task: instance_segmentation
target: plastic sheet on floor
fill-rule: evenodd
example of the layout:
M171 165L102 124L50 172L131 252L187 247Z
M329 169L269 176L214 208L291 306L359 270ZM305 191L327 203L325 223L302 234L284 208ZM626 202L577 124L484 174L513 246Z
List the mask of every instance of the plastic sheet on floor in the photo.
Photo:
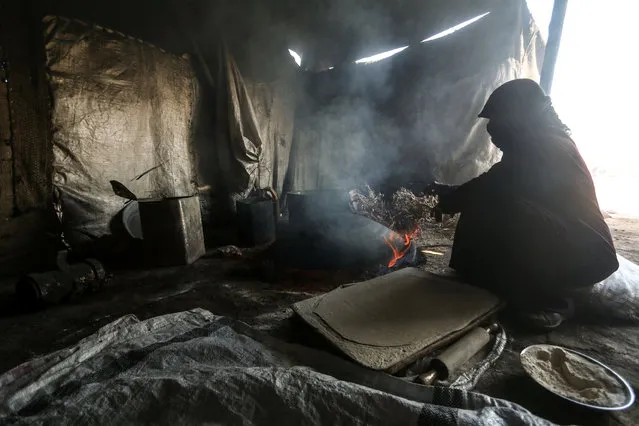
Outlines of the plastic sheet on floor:
M370 424L509 425L514 424L543 425L550 424L515 404L456 389L418 386L388 375L367 370L342 359L317 350L276 340L240 322L198 309L140 321L133 316L121 318L71 347L28 362L0 376L0 424L57 424L198 424L206 422L220 424Z

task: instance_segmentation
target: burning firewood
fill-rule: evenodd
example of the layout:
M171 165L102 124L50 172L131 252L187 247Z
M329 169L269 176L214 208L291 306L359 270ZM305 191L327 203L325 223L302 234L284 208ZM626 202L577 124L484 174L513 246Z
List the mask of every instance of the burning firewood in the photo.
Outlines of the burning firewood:
M431 213L438 202L437 196L429 194L417 195L404 187L394 193L390 202L384 199L383 195L374 191L369 185L359 191L355 190L350 192L351 200L351 207L354 213L367 217L384 225L392 230L392 234L383 236L385 242L392 250L393 255L388 264L384 266L385 270L392 270L406 264L407 254L412 250L413 254L425 258L426 255L441 256L446 254L423 249L433 245L440 246L447 245L452 237L452 229L455 221L452 216L447 217L440 223ZM415 250L421 245L421 249Z
M351 207L354 212L383 224L397 232L403 235L412 234L417 230L422 230L426 225L435 223L435 219L431 215L431 211L438 203L437 197L433 195L417 195L403 187L393 194L391 202L385 202L383 195L374 191L370 186L366 186L363 191L351 190Z

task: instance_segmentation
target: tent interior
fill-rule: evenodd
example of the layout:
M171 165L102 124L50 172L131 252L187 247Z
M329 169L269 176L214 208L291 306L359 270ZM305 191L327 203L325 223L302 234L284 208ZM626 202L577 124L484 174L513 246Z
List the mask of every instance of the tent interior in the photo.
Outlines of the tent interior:
M578 76L599 69L601 50L611 49L588 39L574 0L404 0L398 1L340 0L126 0L0 0L0 373L0 424L55 423L384 424L397 421L432 424L638 424L639 408L601 410L563 398L537 384L522 365L519 352L534 344L558 345L594 357L625 379L629 396L639 385L636 357L639 340L639 219L633 217L632 186L639 166L631 150L634 132L624 123L605 123L614 116L583 107L591 102ZM524 78L544 83L587 159L621 265L611 277L595 286L575 315L556 330L538 334L501 320L499 333L459 369L457 379L424 386L413 382L445 346L416 355L394 370L374 371L346 356L303 318L298 303L365 281L417 270L435 277L453 276L449 265L458 215L434 216L433 184L460 185L487 171L502 158L478 115L492 92L507 81ZM619 52L629 52L638 40L627 24L615 42ZM634 104L608 106L622 122ZM626 99L638 96L636 83L626 83ZM593 91L607 92L614 84L597 82ZM620 12L594 0L610 17ZM594 102L612 99L593 93Z

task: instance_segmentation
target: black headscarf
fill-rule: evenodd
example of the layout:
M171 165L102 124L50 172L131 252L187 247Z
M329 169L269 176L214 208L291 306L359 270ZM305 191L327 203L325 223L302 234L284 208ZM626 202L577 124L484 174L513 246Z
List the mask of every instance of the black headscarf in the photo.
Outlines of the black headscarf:
M517 122L528 121L533 121L538 123L550 125L568 131L568 129L559 119L553 107L550 97L546 95L541 87L534 81L530 79L517 79L508 82L499 87L492 93L479 116L481 118L496 119L502 121L513 121Z
M489 119L488 130L497 146L504 151L508 151L518 147L511 144L516 142L525 143L525 139L545 139L539 134L550 132L568 136L570 132L568 128L559 118L553 107L550 97L546 96L543 90L535 81L528 79L517 79L508 82L497 88L489 98L478 117ZM520 146L518 148L527 150L535 146Z

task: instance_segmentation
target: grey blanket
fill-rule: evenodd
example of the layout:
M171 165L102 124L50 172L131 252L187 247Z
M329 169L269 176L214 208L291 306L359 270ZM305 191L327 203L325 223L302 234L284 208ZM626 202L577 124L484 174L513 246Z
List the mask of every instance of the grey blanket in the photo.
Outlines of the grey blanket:
M516 425L550 425L515 404L456 389L418 386L385 374L370 371L318 350L279 341L237 321L197 309L140 321L132 316L121 318L74 346L28 362L0 376L0 424L171 424L277 425L358 424Z

